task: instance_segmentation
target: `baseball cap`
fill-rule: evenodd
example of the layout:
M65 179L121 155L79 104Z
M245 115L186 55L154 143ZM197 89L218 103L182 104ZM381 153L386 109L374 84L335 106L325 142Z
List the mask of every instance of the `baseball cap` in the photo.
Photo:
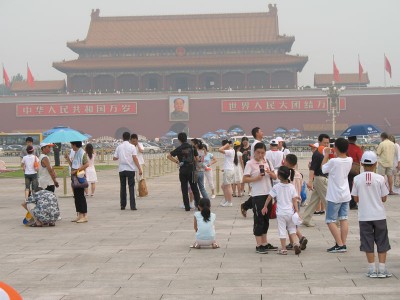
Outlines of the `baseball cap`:
M40 147L42 148L48 146L52 147L55 145L51 143L40 143Z
M276 140L279 144L279 142L283 142L285 140L281 137L276 137L275 141Z
M241 142L239 141L235 141L233 145L236 146L240 146L241 144Z
M278 143L277 139L273 139L270 141L270 145L278 145Z
M314 148L318 148L319 147L319 143L315 143L313 144L309 144L310 147Z
M372 165L376 163L377 161L377 157L375 153L371 151L365 151L361 159L361 163L368 165Z

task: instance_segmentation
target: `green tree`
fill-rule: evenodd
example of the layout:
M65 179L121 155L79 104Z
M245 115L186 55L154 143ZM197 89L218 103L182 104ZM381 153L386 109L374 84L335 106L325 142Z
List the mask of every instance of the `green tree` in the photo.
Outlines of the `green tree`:
M11 83L15 81L25 81L24 77L19 73L18 74L13 76L11 82Z

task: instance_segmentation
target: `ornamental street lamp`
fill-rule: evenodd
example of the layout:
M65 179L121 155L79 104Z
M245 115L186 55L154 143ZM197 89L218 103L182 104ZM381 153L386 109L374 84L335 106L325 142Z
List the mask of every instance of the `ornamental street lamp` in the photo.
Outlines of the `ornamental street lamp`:
M340 93L345 90L345 87L338 88L335 86L335 82L333 80L332 85L332 86L325 88L322 89L323 92L327 94L328 98L328 102L327 111L328 116L332 116L332 133L333 137L335 136L335 132L336 118L340 113Z

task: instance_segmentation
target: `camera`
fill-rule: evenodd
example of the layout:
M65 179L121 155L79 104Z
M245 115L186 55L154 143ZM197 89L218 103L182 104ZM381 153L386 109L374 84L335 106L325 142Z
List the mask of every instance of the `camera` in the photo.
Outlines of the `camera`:
M265 172L264 165L260 165L259 167L261 176L265 176Z

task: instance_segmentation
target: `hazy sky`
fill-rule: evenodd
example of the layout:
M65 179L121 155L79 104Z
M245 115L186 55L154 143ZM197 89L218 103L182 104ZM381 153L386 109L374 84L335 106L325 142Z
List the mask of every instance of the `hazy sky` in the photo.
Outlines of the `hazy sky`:
M100 8L100 16L120 16L143 15L178 14L238 12L265 12L269 3L276 3L278 7L280 34L294 35L296 39L291 54L308 55L309 61L299 76L299 85L313 85L313 73L332 73L332 55L335 55L335 61L341 73L358 73L358 53L364 68L369 74L372 86L382 86L384 82L383 54L386 53L392 65L392 80L387 75L387 85L400 85L400 17L400 0L384 0L380 1L364 0L276 0L272 2L261 0L204 0L200 1L164 0L139 1L135 0L70 0L66 1L52 0L0 0L0 25L1 31L0 62L4 64L10 77L20 72L26 78L26 63L28 62L36 80L63 79L65 75L52 68L52 62L77 58L77 55L66 47L66 42L85 38L89 27L91 8Z

